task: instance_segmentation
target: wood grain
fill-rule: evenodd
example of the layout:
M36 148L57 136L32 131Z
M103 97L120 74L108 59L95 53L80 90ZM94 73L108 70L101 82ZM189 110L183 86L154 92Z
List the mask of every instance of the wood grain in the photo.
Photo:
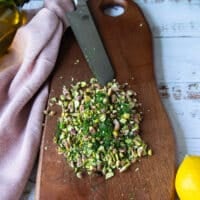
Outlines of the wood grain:
M178 85L181 89L183 96L185 96L190 84L199 84L200 76L199 64L200 62L199 52L200 42L200 14L199 10L200 6L200 1L198 0L132 0L140 6L148 22L152 32L154 44L154 61L156 78L162 101L163 102L170 119L175 133L177 144L177 159L179 163L186 154L193 154L200 155L200 137L199 133L200 125L200 116L199 118L200 108L199 99L182 98L179 100L173 99L172 88ZM35 199L34 194L35 178L36 166L30 178L23 195L22 199ZM43 0L32 0L23 7L26 9L31 9L40 7L43 4ZM168 88L169 97L163 96L163 88ZM180 28L182 27L188 27L186 28Z
M162 105L156 86L153 67L152 40L152 36L148 25L140 9L133 3L129 0L124 5L126 9L125 15L115 18L104 15L100 8L105 4L105 1L88 1L100 32L107 51L115 70L117 80L122 83L127 82L138 94L138 98L142 105L144 116L144 120L142 124L142 136L149 145L153 149L154 155L148 158L144 158L139 162L133 165L130 170L122 174L118 174L113 178L107 181L100 177L87 177L81 180L77 179L73 172L65 162L63 156L57 154L56 146L53 142L53 138L57 120L59 113L54 117L47 117L45 123L44 131L41 149L37 181L37 186L36 199L46 200L69 199L83 199L87 200L92 199L98 200L107 199L113 200L126 199L147 200L151 199L155 200L160 199L165 200L174 199L174 185L175 163L176 158L175 153L175 143L173 133L167 116ZM52 79L50 97L54 96L58 96L61 92L63 84L69 87L71 83L71 78L74 77L75 81L82 80L88 80L92 75L74 38L69 29L64 36L55 71ZM117 3L126 2L118 0ZM80 62L75 64L77 58Z

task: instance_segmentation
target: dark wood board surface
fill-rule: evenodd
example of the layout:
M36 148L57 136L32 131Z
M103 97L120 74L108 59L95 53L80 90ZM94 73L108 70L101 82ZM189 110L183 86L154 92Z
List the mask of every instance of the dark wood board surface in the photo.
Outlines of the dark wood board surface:
M147 158L143 158L138 162L132 165L130 169L124 173L118 174L113 178L106 180L102 177L86 177L81 180L77 178L72 170L66 163L62 155L58 155L56 146L53 142L57 121L60 111L56 108L57 114L52 117L46 117L41 147L39 166L37 178L37 184L36 199L45 200L63 200L67 199L72 200L132 200L170 200L175 198L174 182L176 159L176 152L174 136L170 123L160 99L157 89L155 80L153 62L153 52L151 31L140 9L130 0L108 0L104 1L100 0L90 0L89 5L91 9L104 44L116 74L116 79L121 83L127 82L133 90L137 92L138 96L138 100L142 103L142 110L144 114L144 118L141 127L141 133L142 137L153 150L153 156ZM51 83L50 98L61 94L63 85L70 87L73 77L75 82L81 80L88 80L93 76L70 29L68 29L63 38L56 66ZM125 12L122 16L114 17L108 16L103 13L102 8L112 4L117 4L121 5L125 8Z

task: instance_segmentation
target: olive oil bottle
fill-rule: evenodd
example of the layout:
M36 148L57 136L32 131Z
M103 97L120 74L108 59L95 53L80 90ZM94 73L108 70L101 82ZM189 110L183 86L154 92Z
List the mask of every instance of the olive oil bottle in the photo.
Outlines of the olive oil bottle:
M7 50L11 43L18 28L26 22L26 16L24 12L22 12L20 7L27 1L21 0L23 1L17 0L0 0L0 56L4 54Z

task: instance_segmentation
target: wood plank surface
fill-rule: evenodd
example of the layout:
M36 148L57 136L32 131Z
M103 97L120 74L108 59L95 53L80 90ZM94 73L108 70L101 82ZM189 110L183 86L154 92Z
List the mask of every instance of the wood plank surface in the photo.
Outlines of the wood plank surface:
M134 164L126 173L118 174L110 180L105 180L102 176L85 177L81 180L77 178L72 170L66 163L62 155L58 155L53 139L55 132L57 120L59 116L59 109L56 116L46 118L41 149L38 173L36 199L44 200L49 199L57 200L58 199L83 199L87 200L92 199L106 199L110 200L131 199L143 200L154 199L161 199L165 200L174 199L174 182L176 155L174 136L173 132L166 114L163 107L158 93L154 75L152 37L149 27L145 20L141 11L131 0L123 1L119 0L113 1L107 1L88 1L96 22L102 36L103 41L114 68L116 75L116 79L121 83L128 82L130 87L138 93L138 98L142 105L142 109L144 116L141 135L154 152L152 157L142 158L139 163ZM69 29L64 36L61 46L60 52L51 84L50 97L57 96L61 93L63 84L70 88L72 76L75 81L85 80L89 80L92 74L73 36L72 32ZM105 15L101 8L114 2L121 4L125 7L125 14L115 18ZM78 58L79 64L74 64Z

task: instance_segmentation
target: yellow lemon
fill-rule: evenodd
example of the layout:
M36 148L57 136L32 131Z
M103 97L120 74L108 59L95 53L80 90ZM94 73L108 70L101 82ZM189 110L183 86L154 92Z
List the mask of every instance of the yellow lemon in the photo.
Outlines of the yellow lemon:
M187 155L182 162L179 167L176 175L175 184L176 190L180 200L200 200L200 156L197 156Z

